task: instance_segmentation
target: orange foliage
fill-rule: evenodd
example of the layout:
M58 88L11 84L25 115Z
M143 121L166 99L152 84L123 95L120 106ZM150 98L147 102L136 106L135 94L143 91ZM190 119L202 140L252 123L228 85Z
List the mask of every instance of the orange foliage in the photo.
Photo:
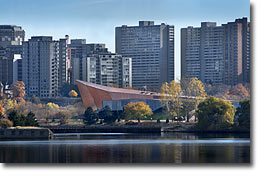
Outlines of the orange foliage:
M242 84L239 84L231 88L229 92L227 92L228 95L232 95L244 97L248 97L249 95L248 91L247 90Z
M4 117L4 109L2 105L0 103L0 118L3 117Z
M13 97L19 97L23 98L25 95L25 86L24 82L20 81L17 81L16 83L11 86L12 91L13 95Z

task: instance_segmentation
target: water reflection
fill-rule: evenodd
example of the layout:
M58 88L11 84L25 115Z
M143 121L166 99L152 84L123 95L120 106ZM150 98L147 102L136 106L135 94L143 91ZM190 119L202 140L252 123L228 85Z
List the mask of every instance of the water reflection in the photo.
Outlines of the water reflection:
M56 135L55 140L45 141L0 141L0 161L7 163L18 163L22 162L29 163L114 163L250 163L250 144L249 135L239 134L206 134L186 134L182 133L166 134L125 134L76 134Z

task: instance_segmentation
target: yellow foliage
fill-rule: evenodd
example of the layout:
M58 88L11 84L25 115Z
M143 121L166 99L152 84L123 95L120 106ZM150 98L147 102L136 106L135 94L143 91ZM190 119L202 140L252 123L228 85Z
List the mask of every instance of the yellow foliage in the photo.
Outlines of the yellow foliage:
M4 109L1 103L0 106L0 118L3 117L4 117Z
M180 101L181 93L181 87L180 83L178 83L173 80L168 84L167 82L162 85L161 90L161 99L162 105L166 107L167 111L170 112L171 116L172 115L178 114L177 115L179 118L180 110L182 107L182 102Z
M147 118L147 117L152 115L153 113L149 106L150 105L148 105L144 102L138 102L134 103L130 103L124 106L124 111L126 119L134 119L141 118L139 119Z
M54 103L49 103L51 102L47 103L47 107L50 109L56 109L60 107L56 104Z

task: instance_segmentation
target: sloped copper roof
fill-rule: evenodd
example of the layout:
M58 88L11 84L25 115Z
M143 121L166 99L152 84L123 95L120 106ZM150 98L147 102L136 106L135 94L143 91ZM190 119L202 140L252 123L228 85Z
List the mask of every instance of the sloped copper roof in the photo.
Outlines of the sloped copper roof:
M160 94L153 92L146 92L137 90L133 90L124 88L117 88L105 86L93 83L83 81L79 80L76 81L87 86L101 90L113 93L123 93L130 94L147 95L157 95L159 96Z

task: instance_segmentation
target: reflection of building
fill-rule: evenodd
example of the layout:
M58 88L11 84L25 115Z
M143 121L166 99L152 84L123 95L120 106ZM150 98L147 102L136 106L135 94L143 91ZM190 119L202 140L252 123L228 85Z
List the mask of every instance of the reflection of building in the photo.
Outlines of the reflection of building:
M161 107L161 104L159 98L160 98L159 94L151 92L145 92L136 90L132 90L120 88L114 88L87 82L77 80L77 85L79 89L82 100L85 108L90 107L94 109L101 109L105 106L108 105L113 110L123 110L124 105L125 105L131 102L143 101L147 103L153 111Z
M123 56L132 58L132 81L133 87L139 89L145 86L149 89L159 89L163 83L168 82L174 80L174 26L165 24L155 25L153 21L139 21L139 26L128 26L124 25L120 27L116 27L116 53L120 54Z

